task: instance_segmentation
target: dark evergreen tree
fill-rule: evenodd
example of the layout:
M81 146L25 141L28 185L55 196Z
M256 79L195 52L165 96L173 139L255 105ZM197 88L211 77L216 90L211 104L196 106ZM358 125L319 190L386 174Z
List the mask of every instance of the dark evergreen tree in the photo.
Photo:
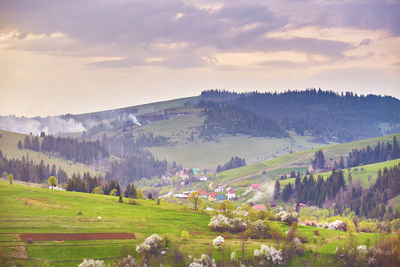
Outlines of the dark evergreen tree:
M281 191L279 180L276 180L274 188L273 195L274 200L275 200L279 199Z

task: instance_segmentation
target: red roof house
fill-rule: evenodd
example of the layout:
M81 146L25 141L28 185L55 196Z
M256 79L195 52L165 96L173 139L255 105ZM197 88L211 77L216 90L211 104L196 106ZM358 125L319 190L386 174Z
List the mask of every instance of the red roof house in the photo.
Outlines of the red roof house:
M251 184L250 189L252 191L260 191L260 186L262 185L258 184Z
M259 210L266 210L266 206L263 204L259 205L254 205L254 209Z

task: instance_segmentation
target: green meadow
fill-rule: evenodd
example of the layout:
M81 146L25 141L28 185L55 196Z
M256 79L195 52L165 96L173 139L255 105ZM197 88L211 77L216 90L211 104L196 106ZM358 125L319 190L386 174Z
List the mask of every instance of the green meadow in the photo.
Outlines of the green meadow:
M159 205L150 200L135 200L137 205L127 204L128 200L124 198L124 203L119 203L117 197L73 192L56 191L14 184L10 185L4 181L0 181L0 249L7 266L37 266L42 264L46 261L53 266L75 266L85 258L103 259L108 263L115 263L129 253L139 260L135 250L136 244L140 243L148 236L155 233L168 240L169 251L163 266L173 266L173 250L177 245L181 248L186 260L189 255L198 256L211 250L216 261L223 259L221 252L212 247L212 240L220 234L209 231L208 226L210 215L202 211L196 212L189 206L179 206L163 202ZM319 256L318 261L334 263L334 250L337 245L343 242L349 237L349 233L334 230L318 229L320 235L313 239L313 227L299 226L301 233L306 236L309 242L305 244L306 254L301 259L294 258L288 265L296 267L298 262L303 260L308 261L315 257L315 251ZM113 240L67 241L58 242L52 241L35 241L31 244L19 239L19 233L115 233L135 233L136 239L130 240ZM240 255L240 248L241 242L237 234L225 234L225 258L228 259L231 251L235 251ZM264 240L252 240L246 246L245 257L252 257L252 251L263 243L276 246L276 241L269 239ZM354 237L363 242L369 238L374 239L373 234L363 234L353 233ZM182 241L180 237L183 229L191 234L191 241ZM283 233L288 230L288 226L277 222L270 222L279 226Z

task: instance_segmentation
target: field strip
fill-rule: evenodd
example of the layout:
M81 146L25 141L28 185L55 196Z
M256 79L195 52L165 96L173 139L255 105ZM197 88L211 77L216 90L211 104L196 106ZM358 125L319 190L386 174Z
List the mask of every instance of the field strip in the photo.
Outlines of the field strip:
M27 261L44 262L42 261L51 262L81 262L84 260L82 259L64 260L57 260L43 259L25 258L11 257L7 257L8 260L20 260ZM96 258L96 260L110 260L121 259L125 257L123 256L119 257L112 257Z
M61 245L55 244L28 244L27 246L26 242L20 241L19 242L24 242L24 246L35 247L82 247L101 246L120 245L133 245L137 244L132 242L120 243L122 242L116 243L103 243L83 244L66 244L68 245L60 244ZM0 247L11 247L20 246L23 244L17 244L13 245L0 245Z
M136 239L135 235L132 233L24 233L20 235L20 240L27 240L29 239L33 241L41 240L52 241L76 240L92 240L115 239Z

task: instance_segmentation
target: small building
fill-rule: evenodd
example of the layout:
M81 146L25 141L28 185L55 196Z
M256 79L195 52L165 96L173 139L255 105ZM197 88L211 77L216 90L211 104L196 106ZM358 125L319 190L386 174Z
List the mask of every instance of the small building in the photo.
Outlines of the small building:
M218 193L209 193L208 196L208 200L211 201L215 201L216 199L216 195L217 197Z
M61 191L67 191L65 189L61 187L55 186L51 187L53 186L50 186L49 189Z
M192 171L194 175L197 175L200 171L200 169L198 168L193 168Z
M260 186L262 185L258 184L251 184L250 189L252 191L260 191Z
M259 204L261 205L254 205L253 208L257 210L266 210L266 206L263 204Z
M202 175L202 176L199 177L199 181L202 181L203 182L208 180L208 177Z
M216 200L218 201L222 201L226 200L226 199L225 195L221 194L219 194L216 196Z
M188 195L182 194L174 194L173 196L177 198L186 199L188 198Z
M236 197L236 192L233 190L229 190L227 194L228 201L229 200L234 200Z
M224 189L221 184L218 184L215 188L215 190L213 191L218 192L224 192Z

